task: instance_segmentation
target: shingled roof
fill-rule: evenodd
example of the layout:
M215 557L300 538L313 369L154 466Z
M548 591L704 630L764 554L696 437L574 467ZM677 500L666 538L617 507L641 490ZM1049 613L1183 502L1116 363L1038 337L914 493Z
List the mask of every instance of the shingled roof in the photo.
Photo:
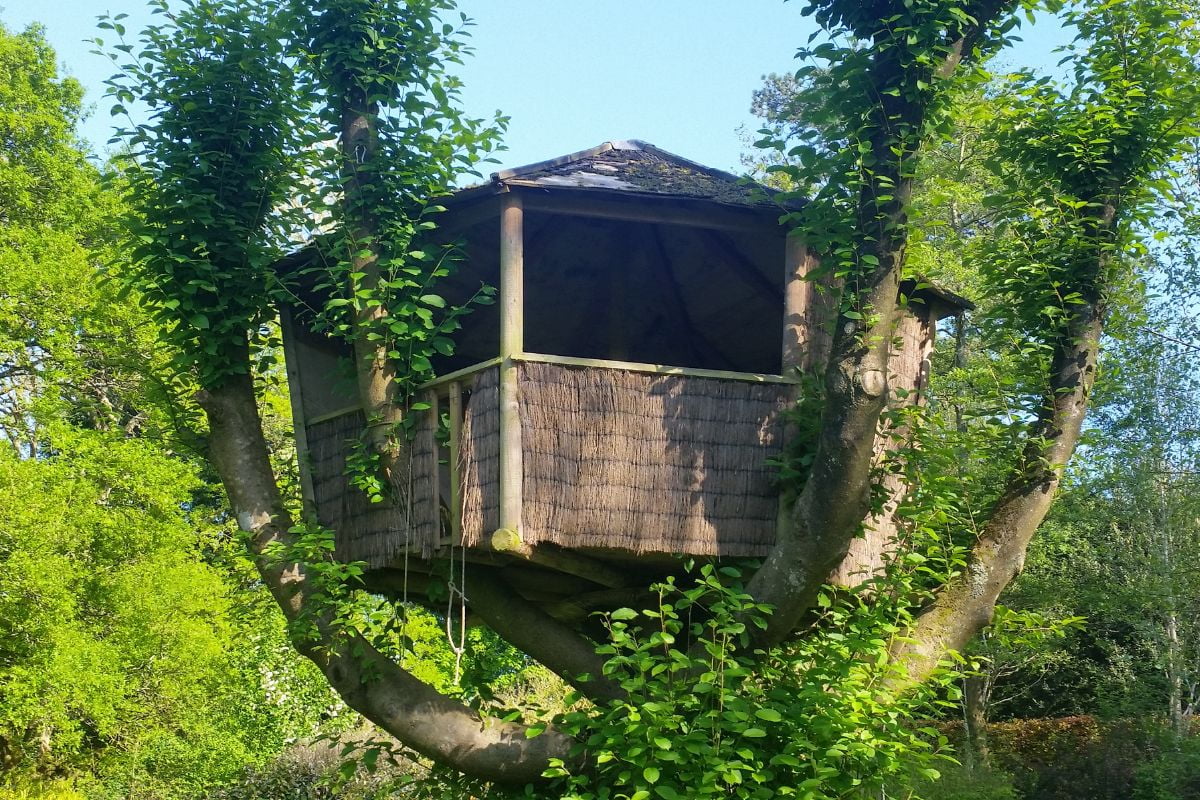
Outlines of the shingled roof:
M774 206L769 189L733 174L705 166L638 140L608 141L596 147L553 159L494 173L490 185L508 185L552 189L589 189L699 199L744 206Z

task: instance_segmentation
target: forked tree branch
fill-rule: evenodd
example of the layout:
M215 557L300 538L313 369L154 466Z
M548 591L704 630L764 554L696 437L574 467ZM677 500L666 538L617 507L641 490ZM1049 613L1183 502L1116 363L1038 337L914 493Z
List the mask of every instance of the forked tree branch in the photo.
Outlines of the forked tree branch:
M844 291L857 292L852 315L841 314L836 321L831 356L824 373L825 405L812 471L780 530L774 547L747 587L757 601L775 606L761 643L774 643L788 637L804 613L813 607L822 584L845 557L870 508L870 483L876 431L888 401L888 364L890 347L900 312L897 303L907 243L907 213L920 141L898 146L897 130L919 131L930 108L890 90L907 66L896 47L880 49L871 59L866 78L876 99L869 141L875 164L866 175L857 204L861 263L875 263L877 268ZM1015 7L1015 0L982 0L966 11L972 20L954 32L945 61L936 72L939 79L948 79L1000 16Z
M893 649L893 655L904 668L896 686L918 683L928 677L951 652L961 651L978 632L990 624L999 595L1021 570L1029 542L1051 506L1065 467L1078 443L1095 374L1103 321L1101 309L1094 303L1078 307L1065 335L1055 347L1045 409L1032 433L1022 468L1014 474L970 552L966 569L945 587L930 607L920 614L911 632Z

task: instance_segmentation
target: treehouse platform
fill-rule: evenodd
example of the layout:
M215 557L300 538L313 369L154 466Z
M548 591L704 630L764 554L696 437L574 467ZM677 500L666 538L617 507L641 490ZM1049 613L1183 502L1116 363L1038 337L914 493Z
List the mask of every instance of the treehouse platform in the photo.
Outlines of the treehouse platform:
M489 182L450 195L438 220L438 235L461 244L465 259L438 290L452 304L465 303L482 284L499 287L498 302L464 317L454 355L434 363L438 376L419 390L425 406L407 454L408 471L396 479L389 502L373 503L347 479L347 465L366 423L357 400L350 349L343 341L315 332L303 302L280 309L305 499L322 524L334 530L339 558L366 562L373 586L387 588L402 568L407 591L440 559L460 557L501 568L515 591L555 609L585 588L617 588L678 569L681 557L762 557L774 543L780 515L776 460L782 453L800 371L819 367L827 357L836 293L809 276L816 259L778 221L786 211L765 188L637 141L623 141L493 175ZM960 311L967 302L935 287L905 284L908 310L897 332L889 385L918 395L925 382L937 320ZM882 522L852 553L843 572L877 568L880 539L890 534Z

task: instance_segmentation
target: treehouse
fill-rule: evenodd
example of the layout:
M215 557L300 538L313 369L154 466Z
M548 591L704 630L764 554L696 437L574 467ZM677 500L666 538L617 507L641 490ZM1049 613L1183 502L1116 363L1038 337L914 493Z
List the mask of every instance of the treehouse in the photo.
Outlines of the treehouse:
M815 262L779 224L781 209L762 188L637 141L623 141L493 175L488 183L458 191L443 202L438 234L461 242L466 258L438 290L451 303L464 303L482 284L499 287L498 302L465 316L454 354L434 364L438 377L421 388L425 404L408 453L409 473L396 483L391 501L373 504L346 479L347 460L366 423L357 401L348 345L313 332L302 302L281 309L304 497L322 524L334 530L339 558L367 562L369 582L385 591L400 584L416 594L438 561L452 558L494 566L513 590L557 616L571 617L618 601L612 591L678 569L681 557L763 557L773 545L780 512L774 458L780 455L799 370L819 366L827 352L833 295L804 277ZM891 361L893 388L919 389L925 381L936 321L963 308L966 301L935 288L906 285L909 300ZM877 567L887 523L878 520L841 569L846 576Z

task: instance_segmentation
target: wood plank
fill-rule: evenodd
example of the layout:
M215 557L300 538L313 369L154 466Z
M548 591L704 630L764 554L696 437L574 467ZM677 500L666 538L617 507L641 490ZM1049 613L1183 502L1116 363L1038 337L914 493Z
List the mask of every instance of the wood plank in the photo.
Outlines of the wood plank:
M299 359L295 345L296 339L296 325L289 308L285 306L280 309L280 320L286 373L289 387L289 397L292 413L294 433L297 449L297 460L301 487L302 499L306 512L315 517L315 499L306 428L318 420L306 420L304 408Z
M462 385L456 381L449 384L449 458L450 488L449 510L451 527L451 545L460 546L462 542L461 528L462 524L462 490L460 469L462 426L463 418L462 395Z
M438 392L432 388L421 393L424 401L431 407L423 413L430 415L432 426L433 447L432 460L432 473L430 477L431 504L433 508L435 537L441 540L440 519L441 498L440 493L440 470L437 440L437 435L440 424L440 414ZM413 501L410 497L409 504L409 537L414 525L411 510ZM409 485L412 486L413 482L410 478Z
M523 214L522 196L512 193L504 196L501 218L500 243L500 350L499 415L499 528L510 530L519 540L523 495L523 475L518 366L515 357L523 351L523 317L524 275L523 250Z
M600 359L592 359L534 353L519 353L514 356L512 360L529 362L554 364L566 366L612 369L667 375L674 375L731 380L760 383L795 384L799 380L794 377L769 374L702 369Z
M536 546L531 546L506 535L511 529L502 528L483 549L486 553L490 545L490 551L514 557L529 563L585 579L608 588L626 587L630 576L626 571L568 548L558 546L552 543L541 543Z
M497 356L468 366L434 378L420 385L418 389L427 389L446 385L453 382L461 382L465 378L496 365L501 362L501 358Z
M307 421L307 425L311 426L317 424L339 418L351 414L358 413L362 413L361 405L356 404L310 418Z
M589 189L585 192L545 188L535 183L509 179L508 184L524 197L524 209L531 211L658 224L666 224L713 229L748 231L771 231L778 233L781 210L766 206L755 208L739 206L721 206L707 200L690 201L674 197L641 196L632 199L628 191L614 191L611 197L601 190Z

